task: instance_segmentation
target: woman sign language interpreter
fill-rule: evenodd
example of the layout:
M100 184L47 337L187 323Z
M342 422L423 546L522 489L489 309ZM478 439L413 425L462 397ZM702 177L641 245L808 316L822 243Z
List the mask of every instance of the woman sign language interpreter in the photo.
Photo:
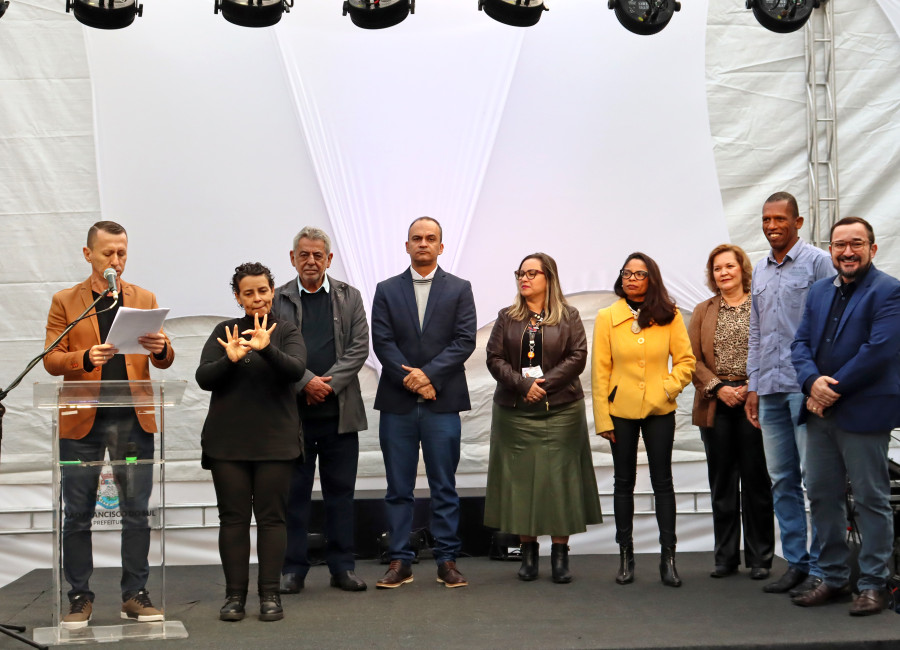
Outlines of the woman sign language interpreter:
M199 387L212 393L202 433L203 466L212 471L220 522L219 547L225 579L226 601L218 615L224 622L244 619L249 579L250 533L251 518L255 516L257 526L258 587L261 621L275 621L284 617L278 588L286 543L286 506L293 467L301 448L301 430L295 383L301 379L306 367L306 349L300 332L290 321L277 321L271 310L275 284L269 269L256 262L236 267L231 288L244 316L218 324L204 346L196 376Z

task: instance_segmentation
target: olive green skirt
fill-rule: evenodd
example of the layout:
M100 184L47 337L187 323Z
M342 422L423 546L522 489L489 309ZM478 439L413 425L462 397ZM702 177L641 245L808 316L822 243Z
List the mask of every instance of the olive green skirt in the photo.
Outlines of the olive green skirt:
M493 404L490 450L484 524L508 533L531 536L543 535L564 536L586 531L586 525L601 523L602 517L587 428L584 399L571 403L547 408L545 403L533 406L520 402L515 409Z

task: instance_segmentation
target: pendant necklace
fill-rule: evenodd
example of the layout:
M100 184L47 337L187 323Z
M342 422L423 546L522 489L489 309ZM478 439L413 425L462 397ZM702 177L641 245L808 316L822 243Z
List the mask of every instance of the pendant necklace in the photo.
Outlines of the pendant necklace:
M641 309L634 310L629 304L628 306L634 318L634 320L631 326L631 331L636 334L640 333L642 329L638 322Z
M531 324L530 319L526 329L529 336L529 350L527 354L529 361L529 367L532 367L532 362L535 356L535 334L540 330L542 322L544 318L544 313L543 311L539 313L540 314L532 312L532 317L535 321L534 325Z

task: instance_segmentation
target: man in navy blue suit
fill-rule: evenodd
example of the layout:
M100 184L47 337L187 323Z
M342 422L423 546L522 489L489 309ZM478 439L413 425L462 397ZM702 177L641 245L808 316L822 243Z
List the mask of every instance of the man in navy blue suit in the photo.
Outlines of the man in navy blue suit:
M372 348L383 366L374 406L381 412L379 435L387 478L386 507L390 538L390 567L376 588L395 588L413 581L411 566L415 554L408 541L413 522L414 494L420 443L430 490L431 512L431 531L435 539L434 556L438 566L438 581L451 588L469 584L455 565L461 544L458 536L459 506L455 477L460 455L461 426L459 412L471 409L464 364L474 350L477 324L474 299L470 283L440 269L436 260L443 251L442 230L437 220L422 216L411 223L405 248L412 262L408 270L377 285L372 308Z
M891 430L900 424L900 282L871 265L877 249L872 225L858 217L846 217L832 226L830 252L838 275L832 280L819 280L809 290L804 315L792 345L792 358L803 393L808 396L805 405L808 429L807 486L811 512L821 546L819 565L825 574L824 581L814 589L791 599L798 606L818 606L849 596L849 549L846 541L845 478L850 478L861 537L858 589L859 595L850 607L850 615L861 616L880 613L886 605L885 590L894 538L887 453Z

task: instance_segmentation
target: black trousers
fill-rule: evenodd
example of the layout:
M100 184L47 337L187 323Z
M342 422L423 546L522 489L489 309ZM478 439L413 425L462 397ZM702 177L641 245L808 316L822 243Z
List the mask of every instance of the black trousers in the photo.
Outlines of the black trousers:
M675 425L675 412L666 415L649 416L643 419L628 419L612 416L616 441L611 447L614 464L614 508L616 528L616 542L621 545L631 543L633 536L634 492L636 477L638 438L642 435L648 458L650 477L655 499L655 508L661 546L669 547L676 544L675 526L676 510L671 464Z
M699 427L706 452L712 504L715 542L714 559L717 567L735 568L740 565L741 523L743 524L745 566L771 568L774 552L774 522L771 483L766 467L766 461L761 431L750 424L745 415L743 405L731 407L718 400L713 427Z
M257 527L258 585L259 593L278 593L280 572L286 544L285 513L293 461L233 461L210 459L213 481L216 493L220 524L219 539L219 550L225 576L227 594L247 592L249 579L250 535L251 512L255 516Z
M298 458L293 468L287 517L287 548L281 573L295 573L302 577L306 575L310 567L308 556L308 538L311 501L317 458L325 513L326 561L332 574L354 570L354 495L359 453L359 438L356 432L339 434L337 418L326 420L303 420L304 456Z

